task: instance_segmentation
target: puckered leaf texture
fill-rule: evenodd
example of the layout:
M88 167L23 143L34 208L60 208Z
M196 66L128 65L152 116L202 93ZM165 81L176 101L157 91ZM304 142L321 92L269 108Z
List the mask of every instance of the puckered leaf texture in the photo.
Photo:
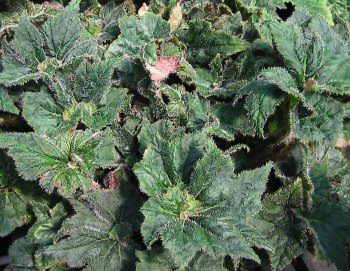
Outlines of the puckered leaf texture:
M96 42L82 34L82 26L80 21L78 8L71 4L55 16L50 17L43 26L40 32L32 22L27 14L22 15L21 19L18 25L13 41L10 43L3 41L4 49L3 70L0 74L0 83L9 86L23 84L31 80L37 80L42 77L49 76L53 74L55 70L67 64L75 58L84 56L97 51Z
M145 243L149 246L159 238L170 252L180 267L186 267L198 251L202 250L214 258L227 255L234 257L244 257L260 261L251 246L270 248L256 229L250 219L261 209L260 197L265 189L267 178L271 168L270 164L254 170L241 173L235 177L233 173L233 164L230 158L222 154L212 143L204 144L203 137L194 137L190 135L186 135L170 142L168 146L161 143L157 145L150 145L146 150L142 161L134 166L134 170L140 181L141 190L151 197L143 206L142 211L145 217L141 230ZM241 196L230 197L234 194Z
M118 163L118 156L114 148L113 139L110 131L102 132L95 132L87 131L77 131L72 133L50 138L32 133L12 133L0 135L0 143L1 147L9 149L8 153L14 158L18 172L25 180L39 180L41 186L50 193L56 188L64 195L72 194L79 188L85 191L90 191L92 184L96 168L106 168L114 166Z
M79 200L71 199L70 201L76 213L71 217L65 220L61 229L56 237L55 243L45 249L44 254L63 260L71 267L83 267L87 265L84 270L94 271L101 270L107 271L120 270L132 270L135 263L134 245L131 239L132 231L139 227L139 216L138 209L140 205L140 200L139 195L135 189L130 183L121 182L115 191L104 190L89 192L82 196Z

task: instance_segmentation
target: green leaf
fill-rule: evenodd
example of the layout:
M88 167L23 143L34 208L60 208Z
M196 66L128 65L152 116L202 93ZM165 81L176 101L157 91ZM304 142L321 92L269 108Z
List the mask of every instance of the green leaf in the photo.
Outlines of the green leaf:
M113 70L112 63L107 61L90 64L84 61L78 67L77 71L71 71L72 67L68 68L63 72L58 72L58 80L54 87L55 97L50 93L44 89L38 93L31 93L29 92L24 94L24 104L23 115L30 125L34 128L35 132L41 134L53 135L66 132L76 127L79 121L85 124L89 128L97 130L101 129L106 126L112 124L121 110L129 105L130 100L127 95L127 89L121 89L111 88L111 77ZM68 76L69 70L73 73Z
M193 78L193 82L196 86L196 91L202 96L206 98L211 96L215 96L216 92L220 90L219 85L219 79L207 70L205 69L196 69L195 72L195 77Z
M19 113L19 109L14 105L7 91L4 87L0 86L0 110L6 112L17 114Z
M9 249L9 253L12 259L11 267L12 267L14 271L25 270L32 271L36 271L37 269L35 267L33 259L33 255L35 252L35 245L27 241L27 239L23 237L18 239L11 245Z
M229 56L240 52L245 50L249 47L249 43L237 37L229 35L223 32L219 31L212 31L210 22L202 21L193 21L189 23L189 28L184 37L184 42L187 46L187 50L188 60L198 62L202 64L208 63L213 60L218 53L222 56Z
M106 53L106 58L120 58L126 56L133 58L139 58L153 64L157 58L155 41L164 39L168 37L170 32L170 27L168 22L164 20L159 16L152 13L148 12L139 18L135 16L129 16L119 19L119 25L121 32L117 40L113 41Z
M218 125L217 125L220 130L226 131L227 134L231 134L231 140L233 140L235 134L251 135L255 135L255 129L247 115L246 110L242 104L238 104L234 105L222 103L217 103L213 108L213 114L218 121Z
M128 15L128 8L127 3L115 5L117 4L113 2L108 2L107 4L102 6L100 13L100 17L103 21L102 26L103 27L101 35L99 37L99 42L102 43L108 41L112 41L116 39L120 31L119 30L118 23L118 19L124 17Z
M21 19L12 44L10 44L4 40L2 44L4 50L3 63L4 69L0 75L0 82L7 86L24 83L31 79L35 79L39 76L37 73L36 66L42 59L41 37L38 31L30 21L27 15L23 15Z
M67 208L61 203L58 204L51 209L45 203L33 202L32 206L36 217L36 220L30 229L26 237L18 239L13 243L9 249L9 253L12 259L11 267L15 270L46 270L48 269L58 271L63 271L67 270L63 262L55 260L51 257L46 256L42 254L42 250L45 245L52 244L54 236L57 232L62 222L67 215Z
M160 247L156 247L151 250L141 251L137 251L136 254L140 262L137 263L136 271L141 271L145 270L154 271L167 271L178 270L178 265L174 261L169 251ZM218 271L223 271L227 270L223 267L223 258L213 259L208 255L202 252L198 252L185 270L188 271L209 271L213 270Z
M245 103L245 107L252 122L255 129L255 133L259 136L264 137L264 128L269 116L270 116L274 113L276 108L283 100L284 96L276 89L275 85L267 81L262 80L258 80L251 93L246 99ZM253 91L259 89L259 91Z
M143 153L149 145L156 145L160 142L163 141L158 139L161 138L168 141L183 133L183 129L175 128L172 122L168 120L160 120L156 122L151 124L147 119L144 119L141 124L142 127L140 132L138 135L138 140L140 144L139 152Z
M25 270L32 271L43 270L62 271L66 271L68 270L63 262L44 255L42 253L42 247L32 242L26 237L23 237L18 239L10 246L9 250L9 254L12 260L10 265L12 270L17 271Z
M320 55L317 60L319 67L315 76L319 86L318 90L322 92L327 92L341 95L345 95L349 94L350 88L349 78L350 74L349 70L350 66L350 56L347 44L332 28L319 18L314 18L310 24L310 29L318 35L319 35L321 44L317 50L319 55Z
M9 149L8 154L14 158L18 172L24 178L28 180L40 179L40 184L46 191L52 192L56 186L59 192L64 195L69 195L79 188L85 191L90 190L96 168L107 168L116 165L118 161L118 156L114 148L113 139L110 131L92 133L94 132L88 130L86 131L76 131L75 133L62 135L50 138L46 136L29 133L13 133L0 135L0 147Z
M350 220L349 215L345 213L342 207L333 203L324 203L310 213L302 214L302 216L309 224L316 237L321 258L326 259L335 264L339 270L346 271L350 270L348 264L347 241L350 237Z
M329 97L326 97L316 93L308 92L303 92L304 101L308 108L314 108L315 113L311 114L304 111L306 110L299 106L295 110L291 112L291 125L292 131L295 136L303 141L316 141L322 143L334 145L342 131L342 124L345 113L340 103Z
M144 157L144 161L135 165L133 169L140 181L140 187L142 191L150 196L154 196L159 195L165 192L167 188L180 181L184 181L188 180L193 166L200 156L204 143L203 135L199 134L197 135L187 135L180 139L175 140L170 143L162 138L156 138L158 145L151 145L145 150Z
M59 105L55 101L51 93L47 91L43 90L41 92L35 93L31 92L27 92L24 94L23 101L24 105L23 110L23 117L25 118L29 125L33 127L36 133L41 134L52 134L66 132L73 128L75 123L73 123L70 121L63 121L63 113L64 109Z
M273 38L279 52L282 56L285 62L293 69L297 72L297 76L298 82L304 82L305 78L306 68L306 53L307 49L305 46L305 42L304 37L299 26L288 24L290 23L272 22L269 25ZM284 38L288 35L288 39Z
M16 228L21 226L29 222L31 218L27 210L27 205L21 198L18 194L19 191L1 191L0 194L0 237L4 237L10 233Z
M44 24L42 29L42 33L45 45L45 49L48 56L63 60L68 56L69 52L76 44L81 34L81 28L82 30L78 9L74 8L73 5L70 5L57 15L50 18Z
M244 257L259 261L257 256L250 246L254 245L268 249L268 247L261 236L250 222L250 218L258 212L261 207L260 198L265 189L267 178L271 168L271 164L255 170L242 173L233 179L232 174L233 168L230 158L222 154L213 143L208 143L207 150L192 158L192 174L189 181L182 177L178 177L185 168L179 166L179 161L184 161L187 157L193 153L190 149L180 147L188 145L188 135L169 142L169 150L183 150L170 161L168 152L163 153L152 145L146 149L143 160L133 168L139 180L141 190L149 195L149 199L141 209L145 217L141 230L145 242L148 247L160 237L163 244L169 251L181 268L186 267L198 251L202 250L214 258L227 255L234 257ZM172 173L174 168L180 169L174 171L178 174ZM232 198L233 194L238 196Z
M204 253L197 253L190 263L188 269L187 267L186 271L209 271L214 270L219 271L223 271L227 270L227 269L223 267L223 258L215 259Z
M42 47L43 43L41 36L38 29L32 24L28 15L24 14L21 18L18 27L16 31L15 37L12 43L18 55L23 56L25 61L29 64L34 66L37 65L43 61L45 57L44 51Z
M87 264L86 270L102 270L106 271L119 270L133 270L135 261L134 250L134 245L130 238L133 229L137 229L137 222L140 218L138 213L138 209L140 205L139 195L133 186L128 183L124 182L119 184L118 188L114 191L103 190L86 193L79 200L71 199L70 201L76 213L71 217L65 220L59 233L56 237L56 242L45 249L44 253L51 256L64 260L71 267L82 267Z
M301 27L287 23L279 23L275 22L269 24L275 42L278 50L288 65L297 72L298 84L306 89L308 88L307 83L314 82L312 87L317 91L344 95L349 92L349 68L350 58L347 45L341 37L328 25L320 18L313 18L307 29L302 29ZM287 42L284 38L286 33L291 37ZM342 67L340 70L338 67Z
M330 25L334 25L332 14L327 4L327 0L311 0L307 1L299 0L289 0L286 2L290 2L295 5L303 8L307 11L322 16L324 20L328 22Z
M68 215L68 208L61 203L59 203L50 209L47 205L38 203L37 204L33 204L32 208L34 213L36 217L36 221L35 222L30 229L27 235L28 240L35 244L42 245L48 245L53 243L54 237L59 229L63 221Z
M13 47L5 41L3 43L3 48L4 54L2 60L3 70L0 74L0 84L4 84L5 86L22 85L27 82L31 80L36 80L40 78L42 74L42 71L37 71L36 67L34 67L26 63L22 56L19 56L15 51Z
M282 91L295 97L301 99L303 97L299 91L296 83L294 79L291 75L286 69L279 67L273 67L275 68L270 68L260 71L260 74L267 79L270 80L276 84Z
M270 253L270 261L273 270L277 271L281 270L296 257L306 251L306 237L304 232L306 228L295 216L293 209L302 207L303 197L303 189L301 181L297 180L292 184L279 190L273 194L266 195L263 200L263 208L259 214L260 218L268 222L271 226L262 229L262 231L267 237L274 251Z
M99 61L91 64L86 60L78 64L74 63L57 73L57 78L55 83L53 86L53 90L57 97L60 104L66 107L76 102L90 102L97 103L103 95L111 86L111 78L114 68L112 61Z
M4 41L4 46L3 71L0 75L0 83L7 86L20 85L32 80L36 80L45 75L51 77L58 67L66 65L73 59L79 57L83 57L87 54L96 53L97 50L96 41L82 35L82 27L80 22L78 10L72 5L70 5L55 16L51 16L45 23L40 32L30 21L28 15L23 15L20 22L11 45Z
M350 217L348 211L348 205L343 205L342 199L335 197L336 188L332 184L333 180L340 177L338 174L345 169L349 169L348 165L341 165L339 162L339 153L329 148L320 145L313 149L308 158L309 162L308 167L308 175L314 187L312 195L313 203L308 210L298 210L298 215L309 225L310 229L315 236L317 248L317 256L322 259L328 260L336 265L338 269L346 271L350 270L348 263L347 242L350 238Z
M172 258L168 250L166 250L161 247L156 247L151 250L141 251L136 251L136 255L139 261L137 263L136 267L136 271L141 271L145 270L152 271L169 271L177 269L178 267L177 265Z

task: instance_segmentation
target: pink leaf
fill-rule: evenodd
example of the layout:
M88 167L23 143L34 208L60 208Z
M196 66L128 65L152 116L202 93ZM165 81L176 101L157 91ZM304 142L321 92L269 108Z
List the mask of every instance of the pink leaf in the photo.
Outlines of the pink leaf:
M170 73L174 73L178 71L179 67L179 60L175 57L160 57L157 61L154 67L148 64L146 64L146 68L150 73L151 79L157 84L161 81L167 78Z
M116 176L114 171L113 171L109 173L108 174L107 180L108 182L108 189L111 191L115 190L117 188L118 184L118 180Z
M63 8L63 6L57 3L53 3L46 1L43 3L43 7L45 8L58 10L62 10Z
M146 3L143 3L141 7L138 11L138 16L140 16L140 17L145 14L148 10L149 8Z

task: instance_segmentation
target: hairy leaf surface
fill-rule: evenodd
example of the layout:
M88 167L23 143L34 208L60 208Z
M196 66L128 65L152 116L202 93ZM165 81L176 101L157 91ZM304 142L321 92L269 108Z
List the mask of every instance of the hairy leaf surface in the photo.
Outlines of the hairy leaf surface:
M205 152L200 151L196 157L192 155L190 164L193 172L189 181L181 172L186 172L179 162L188 159L191 153L189 148L182 148L189 145L188 135L171 142L166 152L152 145L147 148L142 162L135 165L134 170L140 181L141 190L149 195L150 199L142 206L142 211L145 217L141 230L145 243L149 246L160 237L164 245L170 252L180 267L186 267L198 250L202 250L214 258L228 254L234 257L245 257L259 261L251 246L268 247L254 227L250 222L250 218L261 209L260 196L265 189L266 181L272 165L267 165L259 169L242 173L236 177L233 176L233 165L231 160L225 156L210 142ZM241 197L231 197L232 193Z
M73 206L76 214L64 221L63 225L59 233L56 237L56 243L45 249L45 254L64 260L71 267L82 267L87 263L87 267L83 270L102 270L106 271L119 270L129 270L133 269L135 260L133 243L130 239L133 229L137 229L139 217L137 211L140 205L139 196L131 184L125 182L119 184L119 187L114 191L103 190L86 193L79 200L71 199L70 201Z
M115 151L112 137L109 131L92 133L94 132L88 130L83 132L79 131L72 133L50 138L32 133L24 134L16 133L0 135L0 146L9 149L9 154L14 158L18 172L24 178L28 180L34 180L39 179L42 187L49 192L53 191L55 187L64 195L72 194L79 188L85 191L90 190L96 168L107 168L115 165L118 161L118 157Z

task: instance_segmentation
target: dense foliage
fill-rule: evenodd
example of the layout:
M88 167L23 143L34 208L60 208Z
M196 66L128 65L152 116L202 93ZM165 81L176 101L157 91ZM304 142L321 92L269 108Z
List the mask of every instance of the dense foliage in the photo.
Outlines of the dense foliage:
M288 0L288 14L283 0L242 0L220 1L194 0L152 0L148 4L130 1L56 1L38 4L23 0L9 2L0 16L1 59L0 70L0 237L6 237L19 227L21 233L8 249L12 270L163 271L248 270L280 270L308 250L316 257L335 264L340 271L349 271L350 211L350 171L348 154L350 135L350 7L346 0Z

